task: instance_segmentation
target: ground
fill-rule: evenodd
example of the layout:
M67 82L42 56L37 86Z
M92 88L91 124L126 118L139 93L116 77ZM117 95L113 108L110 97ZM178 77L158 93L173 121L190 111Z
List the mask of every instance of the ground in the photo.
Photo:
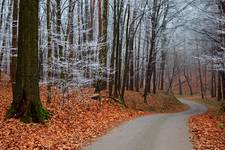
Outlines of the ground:
M125 108L112 101L106 99L102 102L90 100L89 95L93 91L89 89L83 90L83 95L82 100L78 100L78 96L77 93L72 94L65 102L63 108L60 99L60 95L56 92L51 104L47 104L45 100L46 100L47 93L45 88L41 88L41 97L42 97L44 106L54 115L47 123L43 124L25 124L16 119L4 120L4 116L7 109L12 99L10 85L0 85L0 107L1 108L0 115L0 148L4 150L9 149L17 150L22 149L30 150L37 149L46 149L50 148L55 150L64 148L65 149L80 149L82 145L92 140L101 135L106 133L108 130L122 122L128 120L141 116L149 114L149 112L143 112Z
M11 149L15 150L20 149L26 149L30 150L37 149L53 149L55 150L64 148L65 149L80 149L84 145L94 140L98 137L106 133L114 127L117 126L123 122L142 116L153 114L160 112L162 108L168 110L163 112L171 112L170 108L173 108L173 112L185 110L187 108L180 103L179 103L173 107L169 108L167 101L163 100L166 96L164 94L160 95L150 96L148 103L150 105L143 104L143 95L142 93L127 91L125 96L128 108L125 107L105 97L101 101L92 100L91 97L94 92L94 89L88 88L75 91L67 97L62 104L61 95L57 89L53 90L52 104L48 104L46 100L47 98L47 93L45 85L41 87L41 98L44 106L53 116L46 124L33 124L35 123L27 124L22 123L17 119L13 119L5 120L5 113L12 100L11 84L4 83L6 84L0 83L0 109L1 107L0 116L0 149ZM170 102L177 103L173 96Z
M146 111L153 111L159 113L170 113L183 111L188 109L188 106L182 103L172 94L167 94L167 93L162 91L158 91L156 94L148 96L147 100L148 104L145 104L144 101L143 95L145 94L141 92L127 91L125 93L125 101L128 107L134 109Z
M215 99L201 100L200 101L200 97L196 96L195 97L191 97L192 100L202 103L209 107L209 111L206 113L201 115L197 115L190 118L189 121L189 125L190 131L192 135L192 141L194 146L196 150L224 150L225 148L225 113L222 113L218 114L218 110L221 104L221 103L216 101Z
M192 140L196 150L224 150L225 148L225 127L224 129L225 114L224 114L220 116L215 116L215 112L214 111L210 111L205 114L192 117L191 118L189 121L190 130L193 136L192 135Z

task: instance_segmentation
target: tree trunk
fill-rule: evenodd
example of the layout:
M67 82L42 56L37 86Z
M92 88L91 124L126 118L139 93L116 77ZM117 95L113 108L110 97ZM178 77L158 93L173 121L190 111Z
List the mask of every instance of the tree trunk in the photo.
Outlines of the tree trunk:
M19 6L20 10L19 19L19 28L18 57L17 62L18 68L16 74L16 83L15 90L13 96L13 101L11 106L6 115L8 119L14 117L22 119L20 120L27 123L32 121L35 122L43 122L47 120L49 116L49 114L43 107L40 100L39 91L39 82L38 59L38 5L39 7L38 1L24 0L20 0L20 4Z
M56 20L57 18L56 23L57 38L58 42L57 44L58 46L58 52L55 53L56 59L57 57L61 58L63 55L62 49L63 51L63 49L61 41L61 27L62 23L61 18L61 0L56 0Z
M156 86L157 88L156 79L157 81L156 77L157 73L156 75L157 71L156 73L156 62L154 62L153 71L153 82L152 80L153 84L153 94L156 94ZM154 57L154 61L156 61L156 58L155 58ZM155 56L156 57L156 54Z
M136 77L136 81L135 79L136 82L135 83L136 91L139 92L140 84L139 85L140 81L140 70L141 72L140 67L140 56L141 42L141 29L142 31L141 25L139 29L138 44L138 50L136 60L137 64L136 62L136 72L137 70Z
M99 32L99 39L101 46L100 45L99 56L99 62L100 66L99 73L99 77L102 78L98 80L96 84L96 88L95 91L96 93L100 93L101 90L106 89L106 79L107 75L106 71L107 65L107 39L108 21L108 0L104 0L103 3L103 16L99 15L99 24L103 24L101 25L99 25L99 30L102 30L100 31ZM99 7L99 11L101 11L101 10ZM100 12L98 13L102 14ZM100 7L102 6L98 6Z
M114 97L118 97L119 95L120 85L120 81L121 75L120 73L121 69L120 58L121 56L120 53L121 55L120 51L121 53L120 46L120 34L121 28L119 27L121 27L120 23L121 19L121 7L122 7L124 6L119 6L121 5L117 2L115 11L117 12L116 19L117 20L116 23L116 44L115 48L116 56L115 64L116 64L115 68L115 72L114 89Z
M146 78L145 81L146 82L144 90L144 100L146 104L147 102L147 98L148 92L150 92L151 81L156 61L155 59L156 59L156 42L157 34L156 30L157 30L158 21L157 16L158 18L158 11L157 13L158 7L158 2L157 0L153 0L152 12L151 21L152 28L151 35L151 41L150 39L151 45L150 50L148 56L148 60L146 73L145 78Z
M179 94L182 95L183 95L182 84L181 78L180 69L178 75L179 89Z
M201 68L200 61L198 61L198 69L199 75L200 85L201 95L202 99L206 98L204 96L204 90L202 78L202 73Z
M199 59L197 63L198 63L198 68L199 78L200 84L201 98L204 99L205 98L204 93L204 88L202 76L201 62ZM196 47L198 59L200 57L199 48L198 41L196 41Z
M16 62L17 46L17 39L18 33L17 35L18 21L18 0L14 0L13 3L13 16L12 33L12 49L11 56L10 71L10 75L12 84L12 88L14 92L15 83L16 69Z
M113 13L113 43L111 57L110 68L109 83L109 96L112 96L113 92L113 85L115 77L113 76L115 76L113 72L114 72L115 68L114 65L115 67L115 53L116 41L117 31L116 33L117 27L117 19L116 15L117 17L116 4L116 0L114 0L113 3L114 12Z
M3 19L4 12L4 8L6 0L2 0L0 12L0 31L2 29Z
M129 57L130 63L129 68L130 76L129 81L130 79L129 90L134 90L134 64L135 66L134 61L134 46L135 28L134 29L135 22L132 22L130 26L130 33L129 37L130 35L129 46L129 52L130 50L129 54L130 53ZM133 20L135 20L137 16L137 14L136 10L133 10Z
M2 50L5 50L5 47L9 45L7 45L8 40L7 35L11 34L10 33L10 24L8 23L6 23L4 27L4 31L3 29L1 29L1 25L0 27L0 28L2 31L3 34L2 39L3 43L2 41L2 48L3 46ZM13 1L10 1L9 6L9 8L6 19L5 21L8 22L10 22L11 17L12 13L11 15L12 11L12 7ZM4 51L2 52L0 52L0 81L1 79L1 70L3 65L3 61ZM1 20L0 25L3 23L2 20L4 18L0 18ZM4 3L1 4L3 4L2 9L3 9ZM5 51L5 54L7 54L7 51ZM3 10L1 11L4 12Z
M47 31L48 35L48 78L47 76L48 80L48 84L47 86L48 96L47 100L50 104L51 101L52 95L51 87L52 89L52 83L51 79L52 81L53 72L51 62L52 64L52 54L51 39L51 10L50 3L51 5L51 0L47 0L46 6L47 10L47 29L48 33Z
M91 4L90 5L90 21L89 26L90 30L89 35L89 40L92 41L93 39L94 34L93 30L94 32L93 26L94 28L94 21L95 7L96 0L93 0Z
M102 0L98 0L98 20L99 32L99 36L101 39L102 35Z
M221 74L222 78L222 88L223 96L223 100L225 100L225 72L223 70Z
M128 13L127 18L126 33L126 46L125 55L125 59L124 64L125 64L124 68L123 79L121 91L121 96L124 104L124 99L125 87L128 81L128 77L127 79L129 68L129 57L130 51L129 53L130 39L129 29L130 15L130 5L128 5Z
M160 90L164 90L164 79L165 69L166 57L166 53L163 49L162 52L162 59L161 57L162 61L160 65L160 69L161 67L160 72L161 72L160 79Z
M68 17L67 32L67 36L66 40L68 43L68 47L70 51L72 51L72 47L74 40L73 40L74 38L73 36L74 32L74 28L73 30L74 26L74 22L73 24L74 20L73 18L74 16L74 9L75 5L73 1L71 0L69 0L69 4Z
M217 90L218 88L217 94L218 92L217 96L218 94L217 99L219 102L222 98L222 93L221 89L222 91L221 84L221 71L218 71L218 86Z
M211 97L216 97L216 84L215 86L216 81L215 77L215 73L213 69L213 68L212 66L211 77Z
M2 66L2 62L3 56L3 52L1 50L0 55L0 82L2 79L2 70L1 72Z
M2 31L3 16L5 1L5 0L2 0L0 14L0 31ZM2 68L2 62L3 56L3 52L1 49L0 54L0 80L1 82L2 70L1 71Z
M191 97L193 94L193 92L191 83L190 79L188 75L188 72L186 75L186 71L184 67L184 76L188 85L190 92Z

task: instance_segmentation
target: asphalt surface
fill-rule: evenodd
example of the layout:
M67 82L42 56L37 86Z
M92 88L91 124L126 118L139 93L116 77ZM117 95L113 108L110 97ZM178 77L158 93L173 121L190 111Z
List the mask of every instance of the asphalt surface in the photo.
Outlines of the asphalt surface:
M204 106L191 101L185 100L180 100L185 104L189 105L190 109L186 111L178 113L152 115L139 118L125 123L118 127L114 129L106 135L100 138L95 142L90 145L83 148L83 150L193 150L192 145L190 140L190 136L188 126L188 118L194 115L203 113L207 111L207 108Z

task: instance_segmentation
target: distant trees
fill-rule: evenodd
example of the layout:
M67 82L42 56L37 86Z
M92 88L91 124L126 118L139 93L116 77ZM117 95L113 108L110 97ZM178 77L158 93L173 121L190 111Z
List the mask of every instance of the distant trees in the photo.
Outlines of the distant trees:
M193 5L192 8L197 8L199 16L195 18L192 26L186 26L190 29L195 32L194 36L199 38L192 39L195 46L195 51L194 55L197 68L199 84L199 90L203 99L207 99L208 93L212 97L217 97L218 100L225 100L225 78L224 74L225 70L224 65L225 60L224 59L224 49L225 45L224 40L224 23L225 5L224 1L220 0L214 1L200 1L199 5ZM191 96L194 93L193 88L190 83L191 80L188 74L188 69L186 68L184 71L184 76L188 84ZM190 68L189 72L191 72Z
M220 100L225 100L225 67L224 63L225 61L223 57L224 53L225 41L225 36L223 32L224 30L224 22L219 22L219 25L221 32L219 35L220 45L219 49L217 49L218 53L218 56L216 53L216 57L221 58L223 58L221 59L223 60L219 61L219 65L218 62L217 61L216 64L220 67L218 71L218 89L217 87L218 91L218 94L217 99ZM221 16L224 17L225 15L225 2L221 0L218 0L218 6ZM212 76L212 88L213 86L213 80L215 83L215 80L213 78L213 74L211 74ZM212 62L214 63L216 63L214 62ZM213 92L212 93L213 95Z
M218 57L218 53L223 53L223 36L213 32L212 27L208 25L210 19L202 13L201 16L191 15L194 11L186 8L203 7L210 8L210 10L215 10L215 6L210 5L205 1L200 1L149 0L136 1L132 0L83 0L79 1L75 0L44 0L40 5L39 9L38 56L38 66L42 85L47 83L48 98L48 102L51 102L53 87L58 87L64 95L71 89L90 86L94 87L96 94L105 89L109 92L109 96L124 104L126 90L143 92L143 99L147 102L148 96L162 90L169 92L179 91L180 94L194 94L197 89L205 95L209 89L213 96L218 96L218 99L222 99L225 87L225 77L222 69L217 68L219 63L223 66L221 62L215 62L213 58ZM18 0L0 0L0 28L1 32L0 37L0 63L1 69L4 73L11 74L11 80L14 84L16 67L17 41ZM196 44L190 35L198 37L197 41L199 45L199 57L196 53ZM216 8L220 10L220 14L224 16L223 7L223 2L219 1L218 6L216 3ZM198 42L204 40L213 43L211 47L203 42ZM215 21L214 24L222 27L222 22ZM212 56L203 59L201 54ZM189 30L200 32L200 34L195 34ZM215 48L216 52L208 52ZM215 44L215 41L219 42L222 45ZM210 61L210 71L207 64ZM28 51L25 55L30 55ZM207 77L211 74L211 78ZM202 9L195 9L199 11Z
M8 54L9 54L10 50L9 46L8 48L9 42L11 45L11 40L8 35L10 34L11 28L10 28L11 26L10 21L12 13L12 7L13 1L11 0L5 1L7 0L3 0L0 4L1 4L0 11L0 29L2 34L1 35L1 41L0 58L0 79L1 81L2 68L8 68L10 60L8 63L2 63L6 60L9 60L9 58L4 56Z

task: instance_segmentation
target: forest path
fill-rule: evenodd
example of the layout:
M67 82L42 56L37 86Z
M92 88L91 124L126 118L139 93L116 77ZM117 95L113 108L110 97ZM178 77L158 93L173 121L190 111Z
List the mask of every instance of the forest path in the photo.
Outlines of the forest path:
M82 149L84 150L193 150L192 145L190 139L190 135L188 129L188 118L194 115L203 113L207 111L207 108L204 106L191 101L185 100L180 101L190 106L189 110L183 112L171 114L160 114L142 117L125 123L119 127L114 129L106 135L100 138L93 144Z

